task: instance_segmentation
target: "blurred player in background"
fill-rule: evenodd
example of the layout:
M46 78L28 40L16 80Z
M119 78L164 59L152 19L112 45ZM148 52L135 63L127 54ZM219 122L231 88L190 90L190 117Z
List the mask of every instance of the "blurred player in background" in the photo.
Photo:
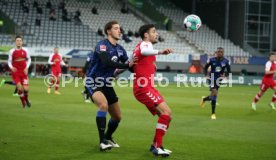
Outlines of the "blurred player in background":
M256 104L266 91L269 87L270 88L274 90L274 94L273 95L270 103L269 104L270 107L274 110L276 110L274 103L275 103L276 99L276 83L274 80L274 74L276 71L276 53L271 52L269 56L269 60L266 62L265 69L265 73L263 77L262 82L260 86L260 90L258 94L257 93L252 103L252 108L255 112L256 108Z
M51 65L51 74L54 76L52 81L48 88L47 93L49 94L51 93L51 89L55 84L55 91L54 93L58 95L62 94L57 90L59 89L59 85L61 74L62 73L61 70L61 65L67 66L67 64L65 64L62 58L62 56L58 51L58 47L55 47L54 49L54 53L53 53L49 56L48 63L49 64Z
M111 21L106 24L104 31L108 38L103 40L97 43L93 56L90 62L91 66L87 72L87 77L85 86L91 99L98 108L96 118L96 122L98 130L100 143L99 147L102 152L113 147L119 147L119 145L113 140L112 135L116 130L121 120L121 115L120 106L118 102L118 98L111 83L114 77L114 73L116 68L121 69L127 69L133 66L135 62L135 58L129 62L127 54L125 50L122 46L117 43L121 36L120 26L117 21ZM108 128L106 132L106 117L108 111L111 117L108 123Z
M133 91L136 99L147 107L150 112L154 115L158 115L159 116L155 131L155 136L152 144L150 150L154 155L167 156L171 155L171 151L163 148L163 143L162 145L163 138L169 126L171 119L171 110L164 100L160 93L154 88L154 75L156 71L156 55L166 55L172 53L172 49L168 48L159 51L153 49L153 43L156 43L158 39L158 34L154 25L148 24L140 27L139 31L142 41L137 44L134 51L133 55L138 58L137 64L135 64L133 68L134 74L134 82Z
M11 70L12 77L13 81L16 85L18 92L22 105L22 106L24 109L26 105L31 108L31 104L28 98L28 87L29 83L28 76L28 69L31 63L31 60L29 52L26 48L23 47L23 41L22 37L16 35L15 42L16 47L10 50L9 58L8 61L8 65Z
M11 85L15 86L16 85L14 81L8 81L4 79L3 78L0 84L0 87L4 85L5 84ZM18 92L17 88L16 86L13 94L13 96L19 96L17 92Z
M87 57L83 70L83 72L86 76L87 74L87 73L89 70L92 64L93 56L93 51L87 55ZM90 95L89 97L88 91L86 87L84 87L85 90L81 92L82 95L84 99L84 102L88 103L92 102L90 100Z
M220 88L222 78L227 78L231 72L231 70L229 62L224 56L224 50L222 47L218 47L215 53L215 57L210 58L204 68L204 74L210 86L210 88L211 94L202 98L200 106L203 108L205 104L206 101L211 101L212 110L211 119L216 119L215 108L216 110L216 104L218 92L219 86ZM211 69L209 73L208 72L208 68L211 67L210 69ZM226 73L225 71L226 68Z

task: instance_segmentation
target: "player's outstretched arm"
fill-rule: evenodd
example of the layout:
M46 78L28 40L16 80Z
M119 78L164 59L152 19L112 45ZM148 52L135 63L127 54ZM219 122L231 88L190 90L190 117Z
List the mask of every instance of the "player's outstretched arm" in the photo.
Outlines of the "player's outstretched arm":
M143 49L142 47L141 54L145 56L160 55L166 55L172 53L173 51L172 49L168 48L165 49L160 51L159 50L155 50L151 48L144 47Z
M174 51L170 48L167 48L163 50L158 52L158 54L167 55L173 52Z

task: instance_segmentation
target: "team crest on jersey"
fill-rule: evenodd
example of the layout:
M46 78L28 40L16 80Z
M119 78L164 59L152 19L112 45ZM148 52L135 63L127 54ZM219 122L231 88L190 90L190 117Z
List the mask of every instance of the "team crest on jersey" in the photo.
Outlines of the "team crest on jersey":
M106 51L106 45L100 45L100 51Z
M114 56L110 59L114 62L117 62L118 61L118 57L116 56Z
M121 50L117 50L118 54L119 57L123 55L123 51Z

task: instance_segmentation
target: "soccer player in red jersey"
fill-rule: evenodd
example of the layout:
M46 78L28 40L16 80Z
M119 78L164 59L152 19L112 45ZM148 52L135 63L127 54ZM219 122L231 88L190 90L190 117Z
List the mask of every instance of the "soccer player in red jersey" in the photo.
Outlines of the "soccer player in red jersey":
M276 53L271 52L269 56L269 61L266 62L265 69L265 75L263 77L262 82L260 86L260 90L258 94L255 97L252 103L252 109L255 110L256 110L256 104L262 96L266 91L269 87L270 88L274 90L274 93L270 103L269 104L270 107L274 110L276 110L274 103L276 100L276 82L274 80L274 74L276 71Z
M16 36L15 41L16 47L10 50L9 58L8 61L8 65L11 70L12 78L16 85L18 90L18 94L22 103L23 108L25 108L26 104L29 107L31 107L31 104L28 98L28 87L29 83L28 76L28 69L31 63L31 60L29 52L26 48L23 47L23 41L22 37L18 36Z
M140 102L145 105L152 114L153 115L158 115L159 117L156 127L155 137L154 138L153 143L150 148L150 151L155 155L166 156L170 156L171 151L164 149L162 145L162 141L163 137L169 126L171 119L171 110L164 100L160 93L154 88L154 75L156 71L156 55L166 55L172 53L172 49L168 48L161 51L154 50L152 44L157 42L158 36L155 26L151 24L140 26L139 33L142 39L135 48L133 56L138 58L137 64L135 64L133 68L134 74L134 81L133 90L135 98Z
M55 91L54 93L58 95L62 94L59 91L58 93L60 79L61 75L61 65L63 65L67 66L64 62L62 58L62 55L58 53L58 47L55 47L54 49L54 53L53 53L49 56L48 63L49 64L51 65L51 74L54 76L52 82L48 88L47 93L50 94L51 92L51 88L52 88L54 84L55 86Z

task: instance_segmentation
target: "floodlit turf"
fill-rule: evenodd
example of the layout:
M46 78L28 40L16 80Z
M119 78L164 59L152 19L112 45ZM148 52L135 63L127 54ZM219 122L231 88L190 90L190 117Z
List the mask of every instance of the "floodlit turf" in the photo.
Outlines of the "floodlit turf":
M83 87L75 88L71 85L60 89L61 95L47 94L42 79L31 79L30 83L30 99L32 103L32 108L22 109L18 97L13 97L12 93L15 87L6 85L0 88L0 159L3 160L83 160L148 160L157 159L148 150L152 140L155 129L156 117L151 116L145 107L137 102L133 96L131 88L115 88L120 99L122 110L123 119L114 137L116 141L120 144L121 148L116 148L106 152L100 152L98 148L98 136L95 121L96 107L92 104L84 103L80 93ZM218 99L219 105L217 108L217 120L210 120L210 103L203 110L199 106L201 96L209 94L208 88L177 88L174 84L166 88L159 88L173 112L173 119L168 132L164 140L164 146L173 151L172 155L167 159L176 160L276 160L276 111L272 111L267 105L271 98L273 91L268 91L258 104L256 113L250 109L252 100L258 90L258 86L235 86L232 88L224 88L220 90Z

